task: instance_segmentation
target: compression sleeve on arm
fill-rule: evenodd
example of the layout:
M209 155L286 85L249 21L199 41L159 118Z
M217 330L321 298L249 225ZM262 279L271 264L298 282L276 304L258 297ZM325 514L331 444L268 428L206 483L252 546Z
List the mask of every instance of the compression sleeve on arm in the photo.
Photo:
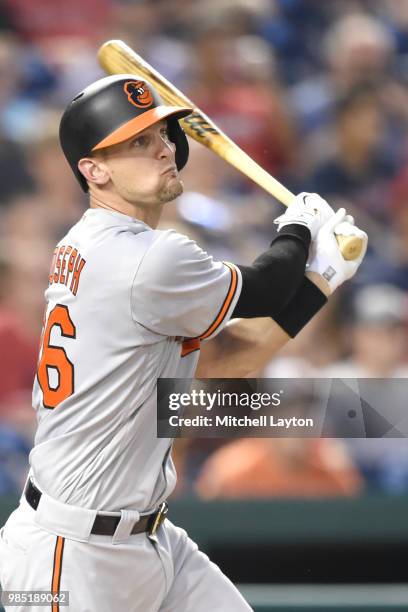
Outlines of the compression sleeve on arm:
M236 318L275 317L280 313L297 292L304 278L305 268L311 239L309 230L304 226L292 224L284 227L273 241L269 249L258 257L251 266L238 266L242 275L242 290L232 316Z
M313 282L305 276L297 292L281 312L273 317L276 323L293 339L319 311L327 303L328 299Z

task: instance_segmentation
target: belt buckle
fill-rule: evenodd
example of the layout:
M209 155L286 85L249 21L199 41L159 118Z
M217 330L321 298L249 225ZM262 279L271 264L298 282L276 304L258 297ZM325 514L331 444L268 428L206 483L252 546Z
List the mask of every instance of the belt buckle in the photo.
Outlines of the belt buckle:
M151 526L149 530L149 535L154 537L159 527L164 521L167 515L168 511L168 506L166 502L162 502L160 505L158 510L155 516Z

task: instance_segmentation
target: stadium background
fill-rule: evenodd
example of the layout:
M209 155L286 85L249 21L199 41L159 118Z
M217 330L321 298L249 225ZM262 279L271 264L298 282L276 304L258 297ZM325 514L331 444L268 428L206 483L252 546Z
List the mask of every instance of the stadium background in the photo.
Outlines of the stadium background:
M96 49L108 38L122 38L196 102L238 144L293 191L315 190L336 206L345 204L370 237L370 251L355 282L337 293L323 313L263 371L253 376L288 377L407 377L408 368L407 334L408 250L408 4L405 0L160 0L148 2L109 0L36 0L1 0L0 13L0 524L17 501L24 480L35 427L30 397L42 320L43 298L53 246L88 205L59 150L57 135L60 114L67 101L85 85L102 75L96 61ZM403 610L408 606L407 575L408 444L404 438L353 440L178 440L175 450L180 480L172 502L172 515L245 591L256 610ZM191 142L191 159L184 173L185 194L167 208L162 227L174 226L192 237L216 257L247 264L269 243L274 230L272 222L281 207L213 154Z

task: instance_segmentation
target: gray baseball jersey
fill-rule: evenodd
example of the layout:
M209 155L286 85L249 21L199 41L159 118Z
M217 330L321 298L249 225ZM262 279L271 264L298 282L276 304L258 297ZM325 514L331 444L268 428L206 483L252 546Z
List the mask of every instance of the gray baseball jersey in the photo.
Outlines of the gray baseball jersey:
M174 488L176 477L171 457L171 439L156 439L156 386L158 377L193 377L198 362L200 342L216 335L230 318L241 290L241 276L237 266L216 261L188 238L171 230L165 231L155 230L132 217L102 209L89 209L56 247L50 273L50 284L45 293L47 305L37 373L33 391L33 406L37 413L38 425L34 447L30 455L31 472L39 486L50 495L63 502L79 506L114 511L131 508L144 512L154 509Z

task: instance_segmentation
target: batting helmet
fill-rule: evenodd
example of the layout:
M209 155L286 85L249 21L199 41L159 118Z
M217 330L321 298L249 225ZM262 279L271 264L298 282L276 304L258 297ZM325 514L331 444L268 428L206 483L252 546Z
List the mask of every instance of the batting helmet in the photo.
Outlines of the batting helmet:
M187 138L177 120L192 113L192 108L169 106L164 105L160 97L153 87L142 78L131 74L121 74L103 78L90 85L74 97L67 107L62 117L59 130L61 147L76 177L84 191L88 191L87 181L78 168L78 161L95 151L124 141L163 119L167 119L170 140L176 145L175 161L178 169L182 169L188 161L189 150Z

